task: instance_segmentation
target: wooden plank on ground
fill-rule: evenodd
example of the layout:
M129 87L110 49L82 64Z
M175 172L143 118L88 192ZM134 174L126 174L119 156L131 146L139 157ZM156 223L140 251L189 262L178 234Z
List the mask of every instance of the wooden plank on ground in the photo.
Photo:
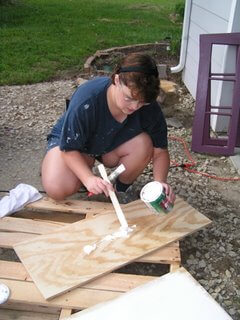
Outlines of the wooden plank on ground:
M74 213L68 214L60 212L48 211L41 211L26 209L27 208L15 213L14 216L15 217L37 220L46 221L50 221L68 223L73 223L85 218L85 214L82 215L78 213Z
M25 233L17 232L0 232L0 246L3 248L13 248L14 245L20 243L20 242L30 240L35 238L36 236L36 234Z
M86 219L62 228L50 234L40 236L24 243L15 245L14 248L16 252L44 297L48 299L52 298L69 290L75 288L114 270L151 252L160 248L208 225L211 221L206 217L193 208L184 201L178 198L171 213L162 216L148 215L149 210L142 201L138 201L138 211L145 210L146 214L136 218L131 217L132 211L126 216L129 224L133 229L128 238L118 238L112 241L102 240L105 236L113 233L119 230L119 223L115 214L104 214L98 215L91 219ZM83 251L83 246L98 243L96 250L88 255Z
M138 262L155 263L165 264L180 263L181 261L180 251L179 247L179 243L180 242L176 241L164 247L142 257L141 257L137 260Z
M112 291L125 292L131 289L148 282L156 278L157 277L130 274L116 273L111 273L88 283L82 286L81 288L96 290L107 290ZM10 280L18 280L32 282L31 278L22 264L18 262L4 261L0 261L0 274L2 279Z
M40 221L36 220L19 218L11 217L5 217L1 219L0 220L0 230L17 232L21 232L35 234L39 235L40 234L44 234L49 233L55 231L58 227L62 227L66 225L65 223L56 222L50 221Z
M21 311L17 310L1 309L0 312L0 319L3 320L47 320L58 320L59 318L57 314L53 314L41 313L30 311ZM71 314L67 315L70 316ZM65 319L67 318L66 316Z
M35 202L26 205L26 208L41 210L47 210L63 212L70 213L78 213L82 214L93 213L101 213L106 211L107 210L112 210L113 208L112 204L104 202L88 201L74 200L70 200L56 201L50 198L46 197L43 198Z
M11 297L10 295L10 300L9 300L5 303L0 305L0 309L18 310L19 312L20 310L27 311L31 311L33 312L57 314L59 315L61 311L61 309L59 306L58 308L56 307L41 306L36 304L34 305L29 305L28 302L20 303L10 303ZM1 310L0 312L1 314Z
M63 320L70 316L71 316L72 312L72 310L70 309L62 309L59 317L59 320Z
M170 272L174 272L181 267L180 263L176 262L174 264L173 262L170 266Z
M50 301L46 301L41 294L33 282L20 281L12 280L8 280L0 278L0 282L3 283L9 287L11 291L11 295L9 299L10 303L22 303L30 305L36 305L48 307L64 308L68 308L80 310L94 305L98 303L107 301L119 296L123 292L111 291L98 290L86 289L78 288L61 296L55 298Z
M25 268L20 262L6 261L0 260L0 275L2 278L9 279L19 280L26 281L31 281L31 278Z

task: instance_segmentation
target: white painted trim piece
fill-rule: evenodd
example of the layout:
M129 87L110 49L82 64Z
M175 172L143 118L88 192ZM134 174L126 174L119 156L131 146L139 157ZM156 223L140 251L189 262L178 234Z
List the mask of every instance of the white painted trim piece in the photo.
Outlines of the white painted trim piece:
M181 45L180 56L179 64L177 66L173 67L170 68L170 69L172 73L176 73L182 71L185 65L187 48L188 38L189 29L190 21L190 17L192 5L192 0L186 0L185 5L184 17L182 33Z
M232 3L229 18L228 28L227 33L236 32L234 29L236 25L236 18L238 21L238 25L239 23L239 16L235 13L238 11L240 11L240 6L238 0L232 0Z
M184 268L180 268L148 283L131 290L115 299L95 306L79 312L67 319L84 320L102 319L107 320L121 320L125 319L138 320L157 320L161 319L168 320L233 320L208 293Z
M109 191L109 195L111 199L113 205L116 212L117 216L122 228L125 229L127 229L128 228L128 224L125 217L123 212L121 208L115 193L114 191ZM98 169L103 179L104 180L110 183L109 179L108 178L107 173L103 164L100 164L98 167Z

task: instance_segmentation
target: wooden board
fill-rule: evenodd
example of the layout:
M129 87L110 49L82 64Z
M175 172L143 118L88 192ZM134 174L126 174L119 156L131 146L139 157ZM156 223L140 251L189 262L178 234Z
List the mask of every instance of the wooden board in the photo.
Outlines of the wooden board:
M9 232L0 232L0 239L1 247L6 248L11 248L16 244L21 243L19 242L30 240L35 238L37 236L32 234L27 233L15 232L17 233Z
M181 260L179 246L179 242L177 241L170 244L143 257L141 257L136 261L141 262L154 263L171 264L175 262L179 264ZM25 233L15 232L0 232L0 247L12 249L13 247L14 246L21 242L28 240L34 239L36 236L36 234Z
M119 296L124 292L142 284L151 281L156 277L151 276L130 274L109 274L87 284L79 289L75 289L71 291L70 300L68 293L61 295L60 300L57 298L50 301L46 301L39 292L35 285L29 287L28 282L32 282L32 279L22 264L18 262L0 261L0 282L7 280L11 280L8 284L11 292L18 293L10 296L8 302L0 306L0 315L6 309L10 314L4 314L4 318L23 319L26 313L29 317L28 312L37 313L42 320L41 314L54 314L59 319L65 318L71 315L72 310L68 308L72 305L75 311L94 305L100 301L99 296L102 302L116 294ZM42 211L40 205L37 210L33 209L24 209L13 216L0 219L0 247L12 248L12 245L30 238L34 238L38 234L43 234L48 233L64 225L78 221L87 217L93 216L95 213L89 212L85 214L74 213L68 214L47 209L46 203L44 203L44 207ZM178 240L167 246L139 259L139 261L159 263L168 265L171 272L180 266L181 260ZM91 291L83 291L89 287L97 291L97 295ZM79 204L80 209L82 206L82 200L76 200L75 205ZM19 281L23 283L19 288ZM35 299L38 295L39 300ZM35 291L39 294L36 296ZM30 302L29 296L32 297ZM14 311L12 314L9 310ZM15 217L25 219L17 219ZM109 291L107 295L105 291ZM28 294L25 293L28 289Z
M11 248L18 243L28 240L33 239L38 235L44 234L52 232L65 225L67 225L66 223L53 221L39 221L39 216L37 220L11 217L5 217L0 220L0 247L7 248ZM174 262L180 263L181 260L179 246L179 242L177 241L165 247L138 259L139 262L158 263L170 264ZM137 205L133 202L132 206L134 207ZM130 210L127 206L125 210ZM135 215L139 217L139 212ZM70 217L70 215L66 215L64 216Z
M59 316L56 314L36 313L37 312L27 311L12 310L6 309L2 309L1 312L1 317L0 319L7 320L14 320L12 319L19 320L59 320ZM65 315L65 320L69 315L69 313L66 317Z
M233 320L208 293L183 267L173 273L169 273L157 279L130 291L111 301L93 307L77 313L66 319L69 320L81 320L104 319L109 319L120 320L124 319L153 320L165 319L170 320L182 319L187 320Z
M138 286L158 278L158 277L142 275L112 273L91 282L80 288L76 288L69 293L66 293L49 301L44 299L32 281L26 270L21 263L18 262L0 261L0 283L6 283L12 293L9 298L8 303L0 306L0 315L1 313L1 308L4 308L20 310L28 310L38 312L55 313L60 312L60 309L65 308L71 308L76 310L80 310L94 305L100 302L104 302Z
M166 215L157 216L150 214L149 210L141 200L134 202L133 207L140 212L139 216L133 213L130 205L124 211L130 226L137 226L128 238L119 238L112 241L105 241L101 242L95 251L88 255L83 252L83 246L98 242L107 235L116 232L119 228L119 223L115 214L103 214L95 216L91 219L83 220L62 228L50 234L37 237L32 240L13 246L16 252L23 263L42 294L46 299L50 299L71 289L84 284L90 281L122 266L185 236L209 224L211 221L189 205L184 201L178 198L172 212ZM141 214L145 211L145 215Z
M138 275L119 273L110 273L110 274L85 284L81 288L97 290L105 290L112 291L125 292L131 289L148 282L156 278L155 276ZM18 262L0 261L0 270L1 278L9 279L14 280L19 280L23 281L32 282L31 278L22 264Z
M56 201L50 198L46 197L43 198L27 205L26 204L26 208L41 210L49 210L70 213L78 213L82 214L91 213L99 213L104 212L107 210L112 210L113 207L111 203L92 201L88 201L70 200Z
M28 305L32 306L31 310L41 307L41 306L47 308L49 313L52 308L58 309L63 308L68 308L80 310L94 305L100 302L104 302L118 296L127 291L153 280L158 277L129 274L111 273L105 276L95 280L79 288L77 288L69 292L48 301L44 299L21 263L16 262L0 261L0 283L6 284L9 288L11 292L8 303L13 305L20 304L25 305L25 311ZM1 309L2 305L0 305L0 315L1 313Z
M12 303L27 303L34 306L37 305L49 307L53 306L61 308L63 307L75 309L79 310L91 306L98 303L107 301L119 296L122 292L103 290L98 290L77 288L74 290L66 293L53 299L50 301L46 301L42 296L38 289L33 282L0 279L1 282L9 287L11 291L11 295L10 299Z
M62 222L65 223L73 223L85 218L87 214L83 214L75 213L67 214L63 212L59 212L46 210L42 211L40 209L36 210L32 209L27 209L25 208L20 211L14 213L14 217L20 218L37 220L44 221Z
M53 314L60 314L62 308L49 307L37 305L38 304L34 305L23 303L12 303L11 300L11 294L9 300L5 303L0 305L0 310L2 309L6 309L18 311L30 311L42 313ZM21 318L20 316L20 320L22 320ZM13 319L15 320L15 318L11 319L13 320ZM1 315L1 310L0 313Z
M42 221L27 219L11 217L5 217L1 219L0 220L0 230L9 231L22 232L34 234L41 234L50 233L54 231L59 227L61 227L65 226L65 223L55 222L51 221L47 222L48 221Z

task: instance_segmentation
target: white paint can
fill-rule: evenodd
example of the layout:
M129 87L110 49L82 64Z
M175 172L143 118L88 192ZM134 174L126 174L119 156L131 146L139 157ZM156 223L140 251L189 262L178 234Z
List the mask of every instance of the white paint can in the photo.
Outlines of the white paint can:
M159 182L155 181L152 181L145 185L142 189L140 195L141 200L153 211L158 214L162 212L167 213L171 211L173 207L173 205L169 200L165 193L163 185Z
M0 284L0 304L1 304L5 303L8 299L10 294L10 290L5 284L1 283Z

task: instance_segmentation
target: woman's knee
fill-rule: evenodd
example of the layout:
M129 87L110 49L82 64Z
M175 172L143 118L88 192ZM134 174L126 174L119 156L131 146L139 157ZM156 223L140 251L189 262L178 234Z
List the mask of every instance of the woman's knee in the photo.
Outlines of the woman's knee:
M48 187L46 188L45 188L47 195L51 198L58 201L64 200L67 197L77 192L74 191L76 190L68 190L68 192L65 191L67 190L63 190L59 188L53 187Z
M47 195L51 198L58 201L64 200L67 196L65 192L59 188L58 188L51 186L44 186L44 190L45 190Z
M62 200L78 191L81 185L80 182L74 174L67 168L63 162L57 149L55 150L50 150L46 155L43 161L42 166L41 174L42 178L42 185L48 196L56 200Z
M142 161L146 162L151 160L153 152L153 146L152 141L149 135L145 133L142 133L129 140L121 145L113 151L115 157L117 162L118 161L123 157L135 156L133 157L141 162Z
M149 135L145 133L141 133L141 134L135 137L133 143L133 147L132 151L138 156L142 158L147 158L150 160L152 157L153 150L153 146L152 141Z
M73 183L74 182L68 183L70 182L63 184L64 183L60 183L54 179L49 178L47 179L42 179L42 184L45 191L49 197L55 200L64 200L65 198L74 194L78 191L81 186L80 181L78 184L77 182Z
M152 141L150 137L147 133L143 132L145 133L142 133L137 136L136 137L136 143L140 144L141 147L144 148L152 149L153 147Z

